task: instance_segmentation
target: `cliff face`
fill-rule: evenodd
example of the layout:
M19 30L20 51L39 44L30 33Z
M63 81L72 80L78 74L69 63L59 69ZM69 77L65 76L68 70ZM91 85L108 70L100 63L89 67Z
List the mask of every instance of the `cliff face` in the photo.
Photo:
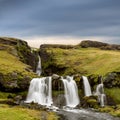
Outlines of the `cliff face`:
M13 92L27 90L29 85L30 80L36 75L33 72L36 68L38 60L37 52L32 51L31 49L25 41L13 38L2 37L1 39L0 37L0 87L1 85L0 90L5 91L9 91Z

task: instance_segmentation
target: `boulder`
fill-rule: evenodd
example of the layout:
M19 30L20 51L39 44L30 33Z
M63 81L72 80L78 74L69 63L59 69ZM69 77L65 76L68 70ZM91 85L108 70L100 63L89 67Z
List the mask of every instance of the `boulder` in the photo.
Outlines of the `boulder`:
M60 78L60 76L56 74L53 74L52 77L52 79L56 79L56 80Z

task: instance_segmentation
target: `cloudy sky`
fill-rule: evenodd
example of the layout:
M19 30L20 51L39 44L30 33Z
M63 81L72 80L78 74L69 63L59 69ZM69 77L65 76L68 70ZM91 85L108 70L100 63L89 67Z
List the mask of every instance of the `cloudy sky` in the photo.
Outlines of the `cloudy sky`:
M0 36L6 36L20 38L24 40L26 40L33 46L39 46L40 44L47 43L53 43L58 44L56 43L65 44L76 44L80 42L82 40L90 39L91 40L97 40L111 43L115 43L120 44L120 0L0 0Z

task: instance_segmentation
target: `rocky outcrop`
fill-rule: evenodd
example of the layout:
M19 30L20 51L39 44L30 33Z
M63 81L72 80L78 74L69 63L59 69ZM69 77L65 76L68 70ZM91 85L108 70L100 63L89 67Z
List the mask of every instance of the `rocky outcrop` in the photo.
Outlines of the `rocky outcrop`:
M99 48L105 50L120 50L120 45L110 44L96 41L86 40L84 41L83 41L78 45L84 48L92 47Z
M20 57L21 61L31 66L34 72L35 70L36 72L36 69L38 61L38 53L36 51L32 50L31 49L28 45L27 42L23 41L18 41L16 47L16 48L18 52L18 56Z
M12 73L6 74L6 75L2 73L0 73L0 84L1 88L0 86L0 91L7 92L17 92L24 91L28 89L31 78L30 76L23 75L20 73L14 72Z
M113 73L108 73L105 77L104 82L104 86L107 88L111 88L116 87L120 88L120 72L111 72Z
M98 48L109 45L106 43L99 42L97 41L85 40L86 41L82 41L80 44L81 47L85 48L92 47L96 47Z

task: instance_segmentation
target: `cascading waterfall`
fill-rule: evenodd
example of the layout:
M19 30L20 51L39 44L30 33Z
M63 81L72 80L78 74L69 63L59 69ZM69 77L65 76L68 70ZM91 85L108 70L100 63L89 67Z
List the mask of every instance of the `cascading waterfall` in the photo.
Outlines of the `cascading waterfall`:
M52 107L53 102L52 95L52 77L44 77L42 78L33 78L31 81L29 89L27 98L25 102L26 103L30 103L32 102ZM77 85L75 81L74 79L73 81L73 77L68 76L64 79L65 78L61 77L62 82L63 82L65 94L66 105L65 109L67 107L74 108L78 105L79 105L80 102L78 94L78 90ZM101 84L98 84L96 88L96 91L94 95L97 95L98 97L98 101L103 108L105 105L106 99L106 95L104 94L104 90L102 82ZM83 82L84 86L85 96L89 96L92 95L91 90L91 88L88 81L87 77L83 76ZM63 98L64 100L64 97Z
M73 77L67 76L66 79L63 79L62 77L63 85L64 83L65 94L66 102L66 106L70 107L74 107L73 108L77 106L80 102L78 95L78 89L76 83L73 79Z
M52 77L49 77L49 83L48 87L49 85L48 92L47 103L53 104L51 103L53 103L52 98Z
M91 96L92 95L91 91L91 87L87 78L88 77L83 76L82 75L84 88L85 96Z
M98 96L98 102L100 102L100 104L103 108L105 106L106 96L104 93L103 83L99 84L98 84L96 88L96 93L94 94Z
M38 104L50 106L53 102L52 99L52 95L51 91L52 87L51 84L52 80L51 77L45 77L41 78L35 78L31 80L33 81L31 81L29 89L27 98L25 102L28 103L35 102L33 103L38 103ZM48 79L48 85L46 82Z
M41 59L39 55L38 57L39 59L36 71L36 73L39 77L40 76L42 71L41 64Z

